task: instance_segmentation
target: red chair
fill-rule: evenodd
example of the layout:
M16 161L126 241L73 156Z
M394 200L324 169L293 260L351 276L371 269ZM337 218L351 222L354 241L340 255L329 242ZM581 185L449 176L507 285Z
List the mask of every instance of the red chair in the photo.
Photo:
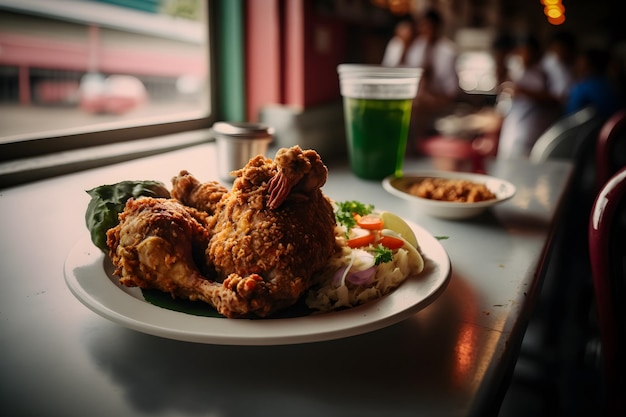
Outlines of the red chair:
M623 397L626 392L626 275L626 251L624 235L624 214L626 207L626 168L622 168L602 188L597 197L590 215L589 230L589 250L601 345L601 369L607 410L601 410L613 416L626 416L626 402Z
M600 130L596 144L595 156L596 174L596 191L598 191L621 166L624 161L616 161L616 157L618 153L623 153L624 149L615 150L621 145L626 144L626 109L617 112L606 121Z

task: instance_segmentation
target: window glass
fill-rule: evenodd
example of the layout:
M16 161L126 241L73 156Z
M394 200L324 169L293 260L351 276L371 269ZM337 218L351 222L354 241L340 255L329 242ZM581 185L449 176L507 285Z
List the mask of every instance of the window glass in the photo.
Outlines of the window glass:
M201 119L207 119L211 116L208 12L206 2L200 0L0 0L0 144L39 137L49 137Z

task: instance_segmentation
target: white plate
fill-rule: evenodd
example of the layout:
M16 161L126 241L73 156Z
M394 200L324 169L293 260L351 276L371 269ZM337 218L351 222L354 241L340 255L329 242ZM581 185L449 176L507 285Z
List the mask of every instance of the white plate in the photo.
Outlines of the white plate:
M66 282L70 290L84 305L105 318L132 329L154 335L172 339L203 343L237 345L272 345L301 343L336 339L364 333L388 326L407 318L433 301L443 292L449 279L451 267L449 257L437 239L415 224L409 223L416 233L425 261L424 272L409 278L397 289L384 297L347 310L292 318L268 319L233 319L197 316L162 308L147 302L138 288L127 288L117 283L117 277L111 275L112 265L100 250L92 244L88 236L80 240L69 253L64 268Z
M463 219L476 216L493 206L501 203L513 197L516 191L515 186L509 182L495 177L480 174L460 172L442 171L424 171L412 173L406 173L401 177L390 176L384 179L382 183L384 189L391 194L411 202L422 212L430 216L447 219ZM464 202L451 202L434 200L416 196L410 193L409 189L412 184L426 178L461 179L483 184L496 195L495 199L485 201L468 203Z

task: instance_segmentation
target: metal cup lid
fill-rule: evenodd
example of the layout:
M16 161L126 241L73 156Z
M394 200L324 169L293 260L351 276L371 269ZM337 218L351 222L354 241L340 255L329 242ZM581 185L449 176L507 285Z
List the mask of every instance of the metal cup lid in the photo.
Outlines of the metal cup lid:
M254 139L259 138L266 138L274 134L274 129L266 125L258 123L236 122L217 122L213 124L213 131L220 135L233 137Z

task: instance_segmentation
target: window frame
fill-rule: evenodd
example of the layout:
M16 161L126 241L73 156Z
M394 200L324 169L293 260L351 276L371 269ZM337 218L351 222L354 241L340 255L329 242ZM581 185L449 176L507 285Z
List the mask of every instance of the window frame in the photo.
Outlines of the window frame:
M208 129L218 119L217 108L218 95L216 79L217 62L216 27L216 0L207 0L206 5L207 21L208 27L206 40L208 49L207 59L208 79L208 95L207 102L210 113L204 117L166 121L159 123L127 126L123 127L99 128L95 126L88 126L75 129L68 129L53 131L48 134L16 135L14 141L4 143L0 143L0 163L58 153L116 144L143 139L155 138L198 130ZM163 147L163 151L176 147L175 143L170 146ZM128 155L127 159L131 159L134 155Z

